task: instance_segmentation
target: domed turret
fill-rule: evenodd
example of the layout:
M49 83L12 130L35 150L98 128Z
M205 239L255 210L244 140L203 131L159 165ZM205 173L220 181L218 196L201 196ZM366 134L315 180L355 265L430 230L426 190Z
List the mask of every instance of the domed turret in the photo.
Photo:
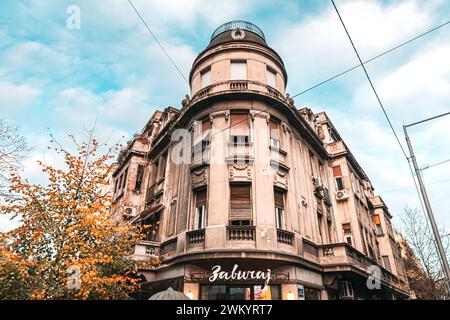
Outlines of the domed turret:
M259 27L249 22L244 21L240 20L231 21L221 25L212 34L210 43L208 46L208 48L222 43L234 41L240 41L244 40L246 41L258 43L267 46L264 33Z
M224 23L213 32L209 43L205 50L201 52L195 60L190 73L191 96L194 103L200 99L221 94L248 92L259 93L280 99L284 99L287 80L287 75L284 64L280 56L267 44L265 35L259 27L252 23L240 20Z

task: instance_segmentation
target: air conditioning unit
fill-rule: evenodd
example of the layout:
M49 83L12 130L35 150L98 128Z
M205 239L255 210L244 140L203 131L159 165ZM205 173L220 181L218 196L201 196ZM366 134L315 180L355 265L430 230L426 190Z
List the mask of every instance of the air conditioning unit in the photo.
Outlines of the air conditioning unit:
M341 201L341 200L345 200L349 198L348 191L344 189L345 190L338 190L336 193L336 200Z
M127 219L131 218L135 216L136 209L133 207L125 207L124 210L123 216L126 220Z

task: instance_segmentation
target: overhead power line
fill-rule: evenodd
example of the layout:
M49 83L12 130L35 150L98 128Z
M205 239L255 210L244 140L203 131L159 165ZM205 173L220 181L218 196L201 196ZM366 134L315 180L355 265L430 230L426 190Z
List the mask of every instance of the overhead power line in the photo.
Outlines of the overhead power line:
M409 158L408 157L402 145L394 128L385 108L375 88L362 60L357 49L356 48L350 35L335 4L333 0L331 0L337 14L346 33L353 48L362 68L363 68L365 74L376 97L384 115L402 151L402 152L407 160Z
M450 24L450 20L443 23L418 35L406 41L401 43L396 46L377 55L363 62L364 65L375 60L402 47L424 36L445 26ZM318 83L315 85L307 89L302 91L294 96L293 97L306 93L316 88L333 80L354 70L362 66L359 64L353 67L348 69L329 78L328 79Z
M302 95L323 85L350 72L360 67L394 51L404 46L441 28L450 24L450 20L445 22L416 36L393 47L387 50L382 52L371 58L365 61L361 64L355 65L355 66L337 74L308 88L292 96L291 98L295 98ZM264 112L275 106L281 105L281 102L276 104L272 105L255 114L259 114ZM243 122L243 120L233 124L233 126L237 125ZM227 129L217 132L219 133L225 130Z
M152 36L163 52L167 57L175 68L185 81L189 84L189 82L187 78L180 69L175 62L168 53L163 46L156 36L152 31L146 22L133 4L131 0L128 0L128 2L131 6L142 22L146 28Z

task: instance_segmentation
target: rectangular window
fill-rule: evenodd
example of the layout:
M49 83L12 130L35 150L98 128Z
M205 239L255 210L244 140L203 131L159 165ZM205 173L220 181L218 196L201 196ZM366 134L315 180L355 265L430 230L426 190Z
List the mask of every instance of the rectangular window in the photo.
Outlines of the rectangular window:
M167 160L167 155L165 154L166 155L162 155L160 158L158 166L158 181L163 178L165 177L166 164Z
M340 166L337 166L333 167L333 175L335 179L335 181L336 189L339 191L344 189L344 185L342 175L341 168Z
M285 192L275 189L274 192L275 207L276 221L276 227L279 229L285 230L286 229L285 218L285 211L284 200Z
M390 272L391 272L391 268L389 256L385 256L381 257L383 258L383 263L385 268Z
M323 226L323 214L320 212L317 213L318 223L318 229L320 238L323 244L322 224Z
M272 86L270 87L276 88L276 73L273 69L269 68L267 68L266 73L267 81L267 85Z
M377 214L372 217L374 217L374 221L376 225L378 235L379 234L383 234L383 230L382 229L380 216Z
M208 190L204 189L196 192L195 196L196 196L194 227L195 230L201 229L205 228L206 222L206 209L207 191Z
M211 68L209 68L201 72L201 88L204 88L210 85L211 85Z
M350 175L351 181L352 191L355 192L356 192L357 188L356 190L355 181L355 176L353 172L352 171Z
M144 165L138 165L137 170L137 172L135 186L134 190L136 191L140 191L142 186L144 174Z
M230 70L230 80L247 80L247 65L246 61L231 61Z
M145 219L142 223L143 228L144 226L145 240L150 241L158 241L159 239L159 230L160 218L160 214L159 212L152 215L149 218Z
M207 119L200 122L198 121L194 127L194 135L193 140L194 150L195 152L200 151L204 151L205 148L210 145L211 131L211 123L210 119Z
M234 221L239 220L244 220L248 221L251 220L252 213L251 194L251 184L230 184L230 205L231 209L230 214L230 220Z
M270 146L274 148L279 149L281 148L280 141L280 126L279 122L277 122L271 119L269 123L270 135Z
M333 176L336 177L341 177L342 175L341 168L340 166L337 166L333 167Z
M247 113L234 113L236 114L231 114L230 129L231 142L235 144L244 144L249 142L249 122Z
M127 168L124 173L123 176L122 189L125 189L127 184L128 174L128 168Z

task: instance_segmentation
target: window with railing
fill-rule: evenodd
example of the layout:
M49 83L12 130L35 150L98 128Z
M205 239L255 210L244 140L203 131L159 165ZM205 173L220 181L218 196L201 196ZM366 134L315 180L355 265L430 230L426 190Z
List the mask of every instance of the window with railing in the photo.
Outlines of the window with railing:
M194 154L199 154L197 153L203 152L209 147L211 138L211 123L210 119L205 119L202 121L197 121L194 126L193 139L193 150Z
M285 206L284 204L285 192L279 189L274 189L275 214L276 221L276 225L277 229L285 230L286 228L285 215Z
M160 212L156 212L158 213L153 214L149 217L143 220L142 223L143 231L145 236L145 240L148 241L155 241L153 242L159 241L159 234L160 216Z
M279 122L272 119L271 118L269 122L270 138L270 147L277 149L281 149L280 134L280 124Z
M137 167L136 178L134 189L134 191L138 192L141 191L142 183L143 183L144 173L144 165L140 165L140 163Z
M336 190L340 191L345 189L342 174L341 168L340 166L337 166L333 167L333 174L335 181Z
M200 74L201 78L201 88L204 88L210 85L211 85L211 67L207 67L207 68L203 70Z
M273 88L276 88L276 71L269 67L267 67L266 71L267 85L268 85Z
M238 223L244 222L247 223L251 222L252 216L251 190L251 184L230 184L230 219L231 225L239 225Z
M250 129L248 113L233 113L229 116L231 117L230 126L230 142L234 145L244 145L249 144L250 140Z
M382 230L380 215L377 214L372 217L374 217L374 221L376 226L377 232L378 235L382 235L383 233L383 228Z
M230 64L230 80L247 80L247 62L244 60L232 60Z
M206 209L207 191L206 189L202 189L195 192L195 209L194 226L194 230L197 230L205 228L206 224Z

